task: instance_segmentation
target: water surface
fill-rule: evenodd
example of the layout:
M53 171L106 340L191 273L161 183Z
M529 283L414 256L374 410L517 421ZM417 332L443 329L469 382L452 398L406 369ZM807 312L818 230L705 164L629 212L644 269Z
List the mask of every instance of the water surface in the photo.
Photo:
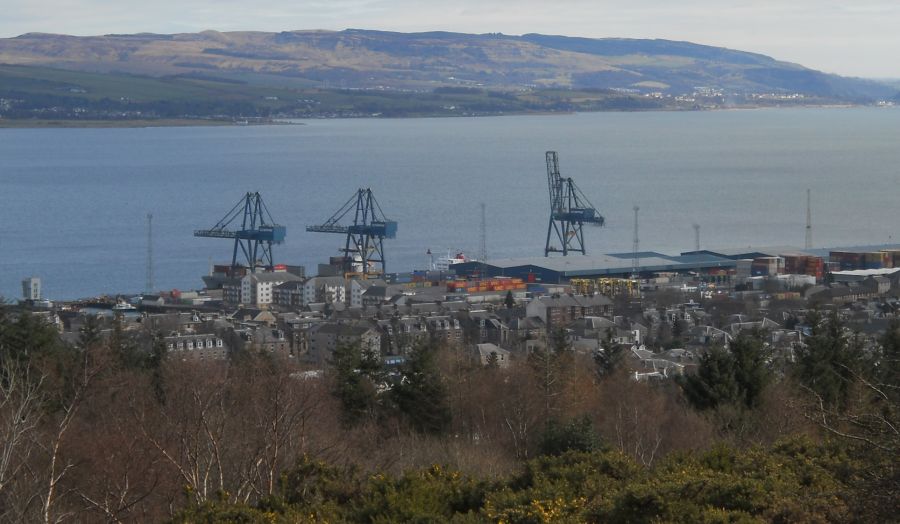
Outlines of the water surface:
M156 289L198 288L210 261L227 261L232 250L228 241L192 237L193 229L213 226L246 191L260 191L275 219L289 228L286 244L276 247L276 260L311 267L338 253L340 236L305 232L304 226L324 221L360 187L371 187L388 217L399 222L398 239L386 241L389 272L424 267L426 250L460 249L475 255L480 242L480 202L487 205L488 258L542 255L549 210L544 159L546 149L559 151L562 176L571 176L607 219L607 227L589 229L586 240L591 253L629 252L633 241L633 205L640 205L640 248L673 254L694 248L693 222L700 224L703 247L804 244L806 187L813 190L814 244L821 246L891 242L898 226L896 201L900 193L900 113L897 109L839 108L703 112L594 113L556 116L420 119L313 120L294 126L153 128L139 129L0 129L0 295L19 297L21 279L32 274L42 278L47 297L59 299L143 289L146 270L146 213L154 213L154 268Z

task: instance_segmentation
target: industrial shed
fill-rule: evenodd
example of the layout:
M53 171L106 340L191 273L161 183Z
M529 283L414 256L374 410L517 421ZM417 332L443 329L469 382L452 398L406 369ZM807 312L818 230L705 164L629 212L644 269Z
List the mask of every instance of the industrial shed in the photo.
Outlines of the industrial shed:
M534 257L494 260L486 262L470 262L455 264L451 267L458 275L463 276L478 274L483 277L518 277L527 282L563 283L573 278L626 277L634 272L633 253L621 253L595 256ZM710 254L670 256L654 252L641 252L637 254L638 272L643 273L676 272L683 273L713 269L727 269L735 267L736 261Z

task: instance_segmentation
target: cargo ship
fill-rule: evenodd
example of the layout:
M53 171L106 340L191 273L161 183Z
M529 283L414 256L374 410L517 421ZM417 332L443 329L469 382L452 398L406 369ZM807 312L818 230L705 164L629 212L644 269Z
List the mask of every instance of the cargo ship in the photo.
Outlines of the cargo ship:
M446 258L440 257L435 257L430 249L426 253L429 258L429 270L436 271L449 271L453 265L468 262L476 262L476 259L467 257L462 251L458 251L454 256L451 249L447 251Z
M202 277L205 287L210 290L222 288L224 282L235 278L239 279L243 277L247 274L248 268L244 266L233 268L229 265L213 265L209 274Z

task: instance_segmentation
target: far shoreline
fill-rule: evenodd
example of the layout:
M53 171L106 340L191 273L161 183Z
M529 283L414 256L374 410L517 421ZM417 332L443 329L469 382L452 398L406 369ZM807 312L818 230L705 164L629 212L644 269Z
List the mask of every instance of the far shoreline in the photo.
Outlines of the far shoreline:
M284 125L303 125L299 123L283 121L268 121L260 122L241 120L237 121L229 120L207 119L146 119L124 120L77 120L55 119L6 119L0 118L0 129L93 129L126 128L182 127L215 127L236 126L240 127L255 126Z
M182 127L219 127L278 126L305 125L304 122L319 120L366 120L381 119L385 120L439 118L472 118L518 116L551 116L598 113L697 112L741 111L791 109L817 109L892 108L897 106L884 106L861 104L813 104L809 105L788 105L782 106L770 105L722 107L693 109L687 108L663 108L639 110L559 111L510 112L493 114L459 115L436 114L432 115L380 116L353 116L280 118L257 121L240 119L232 120L206 119L151 119L129 120L76 120L54 119L8 119L0 118L0 129L110 129L114 128L131 129L165 127L169 128Z

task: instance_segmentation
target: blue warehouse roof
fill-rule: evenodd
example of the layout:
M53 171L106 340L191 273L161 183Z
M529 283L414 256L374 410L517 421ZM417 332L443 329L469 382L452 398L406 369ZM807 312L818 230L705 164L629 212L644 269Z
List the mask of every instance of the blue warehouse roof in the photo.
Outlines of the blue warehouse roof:
M595 256L541 257L531 257L491 260L486 263L470 262L452 265L452 270L461 275L471 274L477 271L484 276L505 276L526 278L531 274L543 282L560 282L573 278L613 276L626 276L632 273L633 253L615 253ZM791 254L806 254L827 256L829 251L841 250L852 251L876 251L884 249L900 249L900 245L857 246L851 248L811 249L802 249L794 246L754 247L684 252L677 257L651 251L637 252L640 272L682 272L720 268L733 268L742 259Z
M631 254L626 258L621 255L549 257L534 257L494 260L485 263L471 262L453 265L453 269L459 274L465 274L479 270L491 276L522 276L532 273L540 274L543 281L558 281L566 279L584 277L621 276L629 275L633 271ZM658 272L735 267L735 261L726 258L709 255L684 257L673 257L652 252L639 253L639 270L644 271Z
M823 257L827 257L831 251L864 252L876 252L882 250L891 250L900 249L900 244L880 244L872 245L807 249L794 246L774 246L720 249L707 249L682 253L682 256L709 255L727 258L734 260L773 256L796 255L809 255Z

